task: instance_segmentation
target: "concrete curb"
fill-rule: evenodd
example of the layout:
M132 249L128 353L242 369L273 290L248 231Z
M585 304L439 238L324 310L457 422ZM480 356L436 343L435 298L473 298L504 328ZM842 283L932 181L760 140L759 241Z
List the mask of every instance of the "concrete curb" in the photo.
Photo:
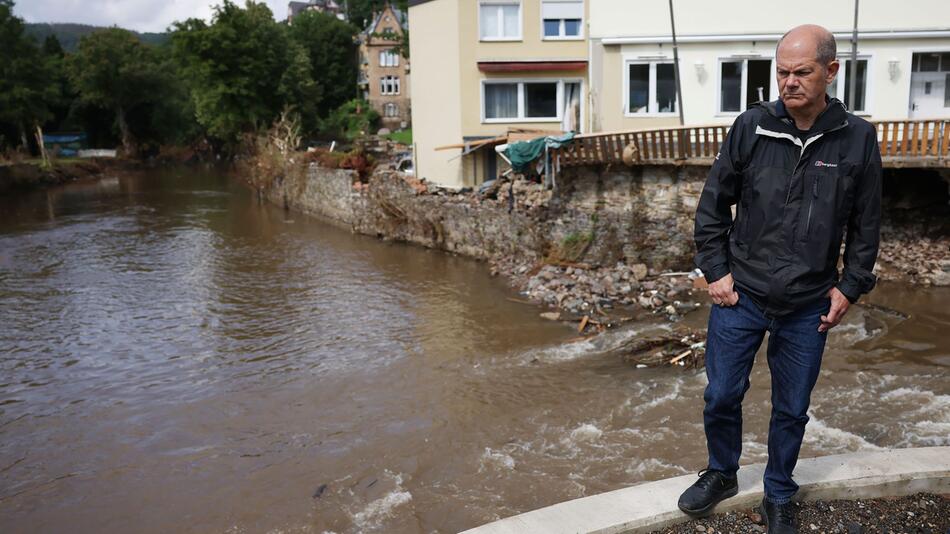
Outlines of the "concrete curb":
M603 534L644 533L690 519L676 507L679 495L696 480L695 474L652 482L561 503L501 520L468 530L464 534ZM800 487L797 500L868 498L909 495L917 492L950 493L950 447L928 447L875 452L862 452L799 460L794 476ZM714 512L724 512L751 507L762 499L764 463L741 467L739 474L740 494L719 504Z

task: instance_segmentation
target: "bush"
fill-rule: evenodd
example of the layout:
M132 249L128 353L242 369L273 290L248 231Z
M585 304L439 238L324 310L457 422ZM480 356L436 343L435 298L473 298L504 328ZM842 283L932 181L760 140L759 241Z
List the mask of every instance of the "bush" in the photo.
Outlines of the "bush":
M354 99L344 104L330 113L328 117L320 121L320 135L328 139L333 139L351 141L363 135L371 133L378 127L380 116L365 100Z

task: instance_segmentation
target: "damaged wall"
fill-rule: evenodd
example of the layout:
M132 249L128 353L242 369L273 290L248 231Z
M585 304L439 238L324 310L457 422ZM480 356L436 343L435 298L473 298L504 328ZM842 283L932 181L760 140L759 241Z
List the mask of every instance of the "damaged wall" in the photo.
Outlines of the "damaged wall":
M363 234L412 243L486 260L498 256L557 257L565 261L607 265L622 261L647 264L656 269L692 269L692 218L706 172L698 167L656 166L566 169L558 178L558 189L549 192L536 184L518 180L514 187L514 206L509 213L509 184L504 184L485 195L426 190L425 185L392 171L376 171L363 186L354 172L311 166L307 173L277 181L267 193L269 199L288 208L327 218ZM569 255L564 250L570 245L574 248Z

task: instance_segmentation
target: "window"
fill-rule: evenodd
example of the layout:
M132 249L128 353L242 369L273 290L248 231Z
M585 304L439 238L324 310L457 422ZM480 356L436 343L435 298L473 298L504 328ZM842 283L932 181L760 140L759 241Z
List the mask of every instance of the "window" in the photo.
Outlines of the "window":
M382 67L399 67L399 55L390 50L386 50L379 53L379 65Z
M557 106L558 83L525 83L524 86L526 116L532 118L554 118L558 117Z
M868 59L858 59L857 66L856 89L855 105L851 105L849 91L850 91L851 59L839 59L841 65L838 76L832 82L828 87L827 92L831 97L836 97L843 101L852 112L866 112L867 77Z
M397 104L391 102L384 104L384 117L399 117L399 112Z
M400 95L400 81L398 76L385 76L380 78L380 93L383 95Z
M913 59L912 70L915 72L950 72L950 52L936 53L913 53Z
M481 40L521 40L521 2L500 2L484 0L479 3L479 14L480 36Z
M626 62L627 74L626 79L627 87L626 114L642 114L673 113L677 112L676 103L677 99L675 85L674 65L669 62Z
M542 0L543 37L547 39L568 38L579 38L581 34L581 25L583 17L583 0Z
M562 120L565 97L565 86L578 82L559 80L531 80L517 81L507 80L503 81L487 80L483 82L483 121L488 122L553 122Z
M721 61L719 72L720 85L719 90L719 112L726 113L733 113L742 111L755 102L771 100L773 77L772 59L747 59L737 60L729 59Z

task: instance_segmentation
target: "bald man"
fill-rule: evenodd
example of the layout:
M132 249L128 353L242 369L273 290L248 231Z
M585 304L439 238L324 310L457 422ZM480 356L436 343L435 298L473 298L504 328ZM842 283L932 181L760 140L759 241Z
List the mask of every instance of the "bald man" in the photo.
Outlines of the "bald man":
M839 324L851 304L875 286L873 271L879 243L881 180L881 160L874 126L849 113L842 102L825 94L839 70L833 34L818 25L794 27L780 39L775 53L779 100L754 103L735 120L711 169L698 204L695 219L696 264L704 273L712 303L708 325L704 421L709 463L698 481L681 495L678 507L689 515L700 516L709 513L718 502L738 493L736 474L743 441L741 407L756 353L768 331L767 358L772 381L771 418L768 436L768 461L764 478L765 495L761 507L770 533L796 533L794 508L790 501L799 488L792 478L807 421L810 395L817 379L828 330ZM838 268L842 235L847 230L842 272ZM737 206L735 221L730 207Z

